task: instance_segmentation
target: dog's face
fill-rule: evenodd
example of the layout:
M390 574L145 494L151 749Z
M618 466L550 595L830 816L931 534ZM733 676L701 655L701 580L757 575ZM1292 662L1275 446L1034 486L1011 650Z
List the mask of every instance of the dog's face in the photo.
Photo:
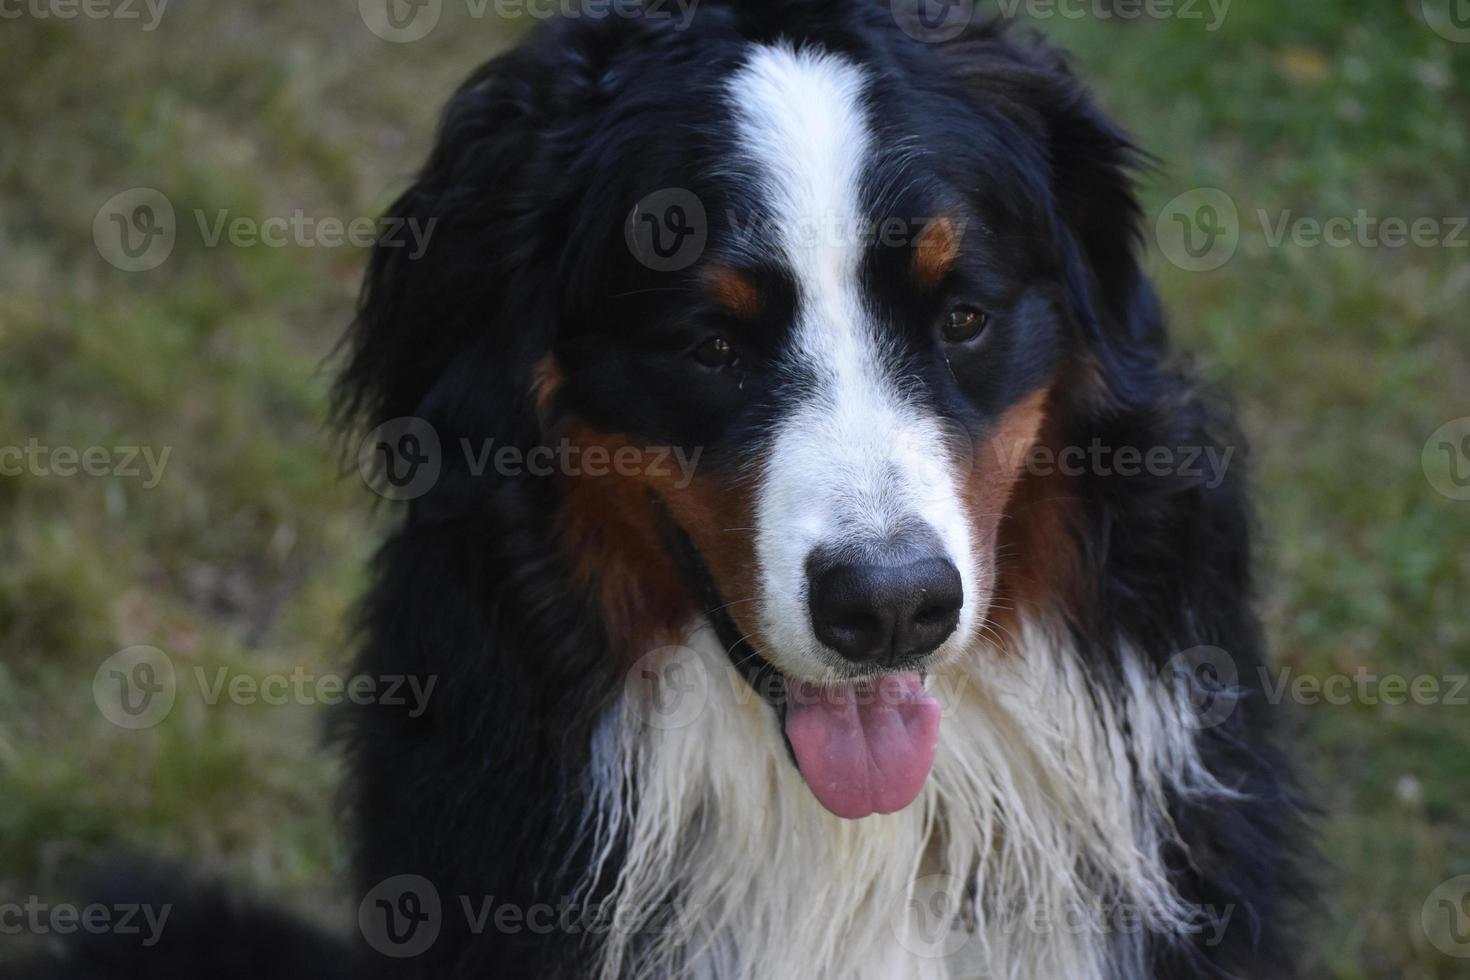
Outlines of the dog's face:
M1092 228L1068 229L1063 196L1127 197L1114 183L1059 188L1084 167L1057 158L1065 125L1022 89L1050 72L997 45L994 76L961 77L972 57L940 53L891 32L874 47L861 31L829 44L745 40L716 29L714 37L665 38L626 50L578 51L579 88L519 99L469 90L428 175L447 182L434 203L466 194L465 168L486 166L473 185L501 202L461 221L466 251L493 241L515 257L486 257L502 350L525 371L513 381L538 418L538 439L633 462L596 475L568 472L558 486L560 536L580 582L598 598L617 655L631 662L701 617L784 679L786 736L815 794L833 812L853 817L905 807L924 783L937 741L938 706L925 690L926 673L972 650L996 603L1003 523L1030 449L1067 378L1085 374L1084 298L1103 271L1079 256L1099 238ZM511 135L485 136L474 113L499 116ZM669 465L666 449L695 464L692 473ZM1107 233L1127 252L1125 219ZM497 239L477 229L497 220L505 230Z
M697 598L786 679L792 701L875 701L893 711L917 745L895 748L871 732L866 745L842 745L834 726L882 727L881 708L791 710L787 731L803 770L829 771L818 756L866 751L874 767L923 768L937 722L922 685L925 672L972 649L994 601L999 527L1027 451L1040 434L1047 393L1062 363L1072 323L1043 185L1025 186L1042 165L946 129L962 120L924 119L868 69L838 54L776 45L755 47L724 77L683 155L648 154L666 164L651 194L595 206L594 213L624 218L618 230L635 260L615 264L585 321L572 313L554 356L557 403L588 437L680 446L701 465L687 487L639 476L659 511L691 545L715 587ZM857 799L840 791L818 796L843 815L898 808L912 799L912 779ZM677 253L679 234L708 236L685 270L638 269L649 244ZM670 544L652 519L643 524L649 550ZM646 163L636 154L622 166L635 170Z
M687 487L653 486L660 502L697 548L742 635L788 678L841 681L923 669L965 651L986 614L994 581L996 532L1014 475L1003 470L1019 454L986 445L1000 434L1013 443L1033 437L1040 420L1039 396L1056 366L1066 316L1058 283L1047 278L1025 217L983 207L960 181L969 170L950 149L884 130L907 121L901 112L887 119L875 82L860 66L835 54L760 47L725 79L723 112L723 172L712 180L699 174L708 156L693 152L672 193L652 193L643 201L673 201L672 213L629 202L626 217L636 247L641 222L672 237L680 220L703 208L710 240L684 274L611 276L592 322L574 324L557 351L562 405L591 428L649 445L664 439L699 457L701 470Z

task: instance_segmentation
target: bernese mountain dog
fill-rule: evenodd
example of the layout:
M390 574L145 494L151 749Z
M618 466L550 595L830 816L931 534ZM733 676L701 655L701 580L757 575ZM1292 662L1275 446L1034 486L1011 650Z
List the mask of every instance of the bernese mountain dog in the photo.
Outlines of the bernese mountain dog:
M550 22L475 73L449 102L433 155L390 216L434 230L423 256L384 244L375 250L339 389L341 415L364 428L417 426L437 444L432 485L415 491L380 554L364 609L360 673L435 679L426 711L373 703L341 719L364 943L352 974L398 978L1013 978L1111 980L1294 977L1302 819L1259 681L1263 639L1251 605L1252 527L1238 467L1208 470L1190 460L1237 460L1238 434L1171 351L1160 306L1144 273L1133 177L1142 156L1047 45L986 22L941 39L870 0L705 0L689 21L640 13Z

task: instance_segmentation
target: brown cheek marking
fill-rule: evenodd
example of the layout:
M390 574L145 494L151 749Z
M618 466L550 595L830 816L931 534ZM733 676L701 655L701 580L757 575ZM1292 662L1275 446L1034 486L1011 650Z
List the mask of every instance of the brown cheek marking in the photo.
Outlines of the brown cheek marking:
M743 483L731 485L711 477L697 476L687 488L680 490L670 487L659 491L665 506L693 541L727 606L725 610L744 636L755 636L757 578L756 573L753 496L749 487Z
M577 581L599 599L612 641L625 659L634 660L651 650L682 642L684 631L703 604L665 546L659 507L663 506L693 540L727 602L739 628L748 631L741 600L753 594L754 536L744 529L750 527L749 494L697 473L688 486L681 486L685 476L671 456L653 472L656 454L640 453L645 465L593 476L585 472L566 478L561 520L564 542L573 560ZM567 437L583 452L598 446L613 458L633 445L626 438L573 423Z
M715 301L734 316L749 320L759 317L761 310L759 292L752 282L735 270L725 267L712 267L704 272L704 279Z
M1002 640L1017 635L1016 609L1035 600L1030 584L1037 563L1063 560L1060 543L1052 540L1044 511L1035 511L1028 505L1032 494L1041 490L1032 486L1027 464L1030 453L1042 438L1047 422L1048 387L1034 393L1008 411L987 439L976 446L975 466L968 485L967 502L975 535L975 560L994 590L994 599L988 615Z
M1004 505L1006 518L991 538L999 557L998 604L990 616L1002 638L1018 637L1023 613L1056 607L1077 585L1077 550L1071 529L1076 500L1067 478L1053 467L1029 467L1036 447L1049 447L1054 461L1061 442L1055 421L1046 412L1047 390L1013 409L991 443L1004 439L1008 444L996 448L1010 464Z
M621 657L636 659L649 651L678 642L683 628L695 611L695 603L675 565L661 545L658 515L646 487L618 476L598 477L564 477L565 493L560 517L564 545L573 559L575 580L599 601L610 639Z
M957 222L946 216L939 216L927 225L917 240L913 260L913 276L919 284L928 287L938 285L950 272L958 258L960 249L960 237Z

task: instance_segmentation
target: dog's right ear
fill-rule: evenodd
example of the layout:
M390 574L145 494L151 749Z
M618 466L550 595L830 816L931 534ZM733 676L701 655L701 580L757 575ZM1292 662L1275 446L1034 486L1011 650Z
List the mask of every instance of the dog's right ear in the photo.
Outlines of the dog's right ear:
M398 417L422 417L437 427L472 407L452 403L504 390L501 371L525 352L513 348L532 341L533 310L516 309L510 282L535 262L534 249L545 232L534 226L540 216L529 178L536 168L544 114L529 51L518 50L486 64L457 91L443 114L435 150L413 184L389 208L372 255L353 326L344 341L346 363L335 389L335 415L343 426L371 428Z
M467 438L475 444L534 446L540 439L535 373L554 345L565 288L559 273L581 206L579 181L567 176L615 79L619 53L654 28L638 19L614 18L604 21L548 21L512 50L483 66L460 87L443 112L435 148L411 187L388 209L382 238L374 248L355 321L343 344L345 365L335 388L334 417L343 429L372 429L397 418L419 418L433 426L445 448ZM458 462L458 454L445 452L446 467Z

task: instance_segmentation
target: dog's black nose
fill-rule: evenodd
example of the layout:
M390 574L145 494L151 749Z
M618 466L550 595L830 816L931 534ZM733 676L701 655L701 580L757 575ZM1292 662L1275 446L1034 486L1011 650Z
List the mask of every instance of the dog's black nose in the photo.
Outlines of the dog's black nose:
M964 598L962 582L958 570L935 542L910 547L884 561L860 562L833 560L816 551L808 561L811 615L817 639L851 661L864 664L896 665L934 651L956 630Z

